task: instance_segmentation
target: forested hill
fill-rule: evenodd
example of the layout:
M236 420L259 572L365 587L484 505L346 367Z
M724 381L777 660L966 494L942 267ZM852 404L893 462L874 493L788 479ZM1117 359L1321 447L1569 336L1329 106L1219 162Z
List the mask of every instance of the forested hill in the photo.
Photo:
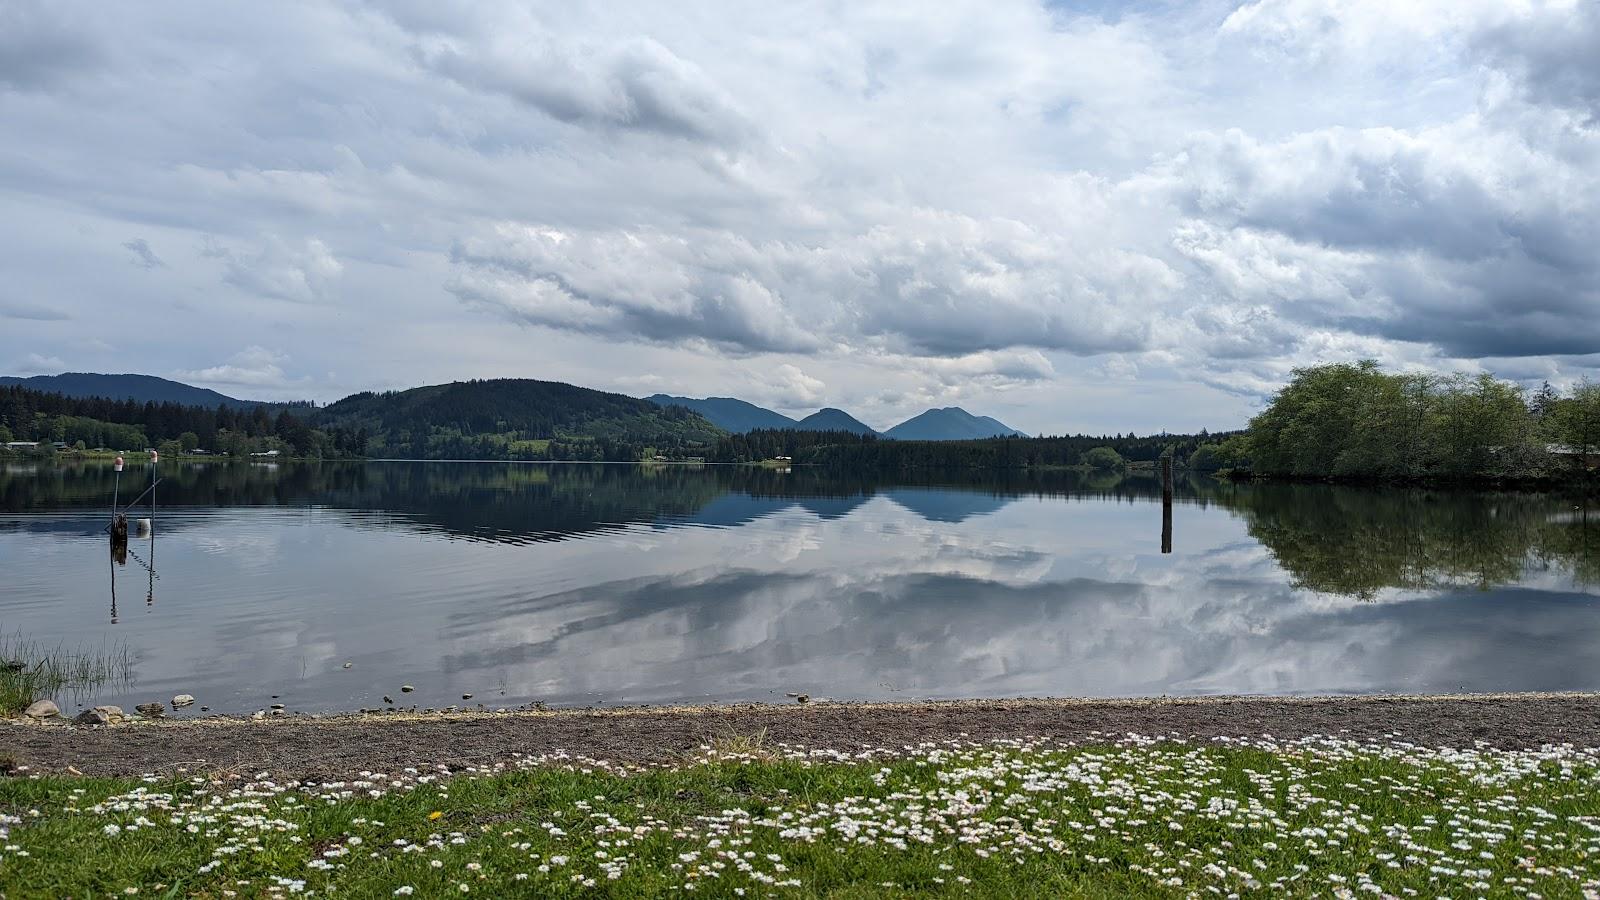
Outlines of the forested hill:
M168 403L212 409L222 406L247 409L260 404L254 401L241 400L210 390L154 376L137 374L65 373L58 375L43 375L28 377L0 376L0 386L13 385L44 393L61 395L74 398L105 398L113 400L130 400L140 403Z
M396 392L355 394L318 411L314 421L324 427L366 432L368 456L421 458L633 460L655 456L678 457L700 456L725 433L698 414L678 406L661 407L648 401L562 383L522 379L497 379L449 383Z

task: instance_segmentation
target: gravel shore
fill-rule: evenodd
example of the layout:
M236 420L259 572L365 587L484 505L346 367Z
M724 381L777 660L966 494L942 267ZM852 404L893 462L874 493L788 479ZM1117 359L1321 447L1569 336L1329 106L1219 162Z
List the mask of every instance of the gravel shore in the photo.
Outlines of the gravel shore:
M889 704L829 703L413 715L406 714L291 717L261 721L221 717L100 727L0 724L0 762L29 771L116 775L202 771L271 772L278 778L340 778L364 770L394 772L406 767L484 765L522 755L563 751L617 762L654 763L674 761L713 740L742 737L819 749L849 750L942 741L1037 737L1082 743L1113 734L1178 735L1192 738L1325 735L1358 740L1401 741L1436 747L1466 747L1478 742L1505 749L1535 748L1548 743L1600 747L1600 694L1511 694L1440 697L1232 698L1120 700L1012 700Z

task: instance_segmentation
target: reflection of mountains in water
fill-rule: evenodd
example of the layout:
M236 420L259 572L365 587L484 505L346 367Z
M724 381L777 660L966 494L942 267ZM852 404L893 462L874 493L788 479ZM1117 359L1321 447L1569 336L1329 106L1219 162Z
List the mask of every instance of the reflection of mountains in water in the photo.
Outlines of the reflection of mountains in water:
M230 464L184 464L163 466L159 495L164 527L170 531L192 526L195 512L240 507L322 508L348 511L347 525L370 528L406 527L468 539L518 543L561 540L616 531L635 524L740 526L793 508L826 520L841 518L879 494L926 520L952 524L995 512L1021 496L1119 496L1131 501L1159 496L1150 479L1093 479L1072 472L912 474L903 477L861 476L804 469L782 472L756 467L731 467L393 462L256 465ZM104 523L99 511L112 495L113 473L104 465L68 464L50 478L0 469L0 512L40 513L0 518L0 528L96 534ZM144 485L148 472L133 470L123 478L123 490Z
M730 492L711 501L684 521L688 523L721 527L739 526L791 509L799 509L823 520L841 519L877 495L884 496L902 508L928 521L956 524L971 518L996 512L1019 496L948 488L885 488L880 490L843 497L787 497Z

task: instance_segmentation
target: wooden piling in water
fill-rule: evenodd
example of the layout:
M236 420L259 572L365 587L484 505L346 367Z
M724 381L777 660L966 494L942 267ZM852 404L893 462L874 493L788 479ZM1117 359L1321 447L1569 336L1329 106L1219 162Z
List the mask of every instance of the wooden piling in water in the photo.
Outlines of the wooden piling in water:
M1172 550L1172 511L1173 489L1173 456L1169 454L1161 458L1162 488L1162 527L1161 550L1162 554L1170 554Z

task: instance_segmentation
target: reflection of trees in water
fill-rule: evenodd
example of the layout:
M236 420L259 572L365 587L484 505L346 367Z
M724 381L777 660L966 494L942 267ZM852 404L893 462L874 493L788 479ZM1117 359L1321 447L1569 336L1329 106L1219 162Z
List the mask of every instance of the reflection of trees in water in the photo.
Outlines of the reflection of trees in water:
M1206 493L1245 519L1250 534L1264 545L1301 588L1366 598L1389 586L1416 590L1466 585L1483 589L1519 581L1531 568L1568 569L1579 584L1600 584L1600 520L1591 522L1583 515L1583 501L1540 493L1493 493L1351 488L1325 485L1238 485L1214 483Z
M794 504L834 516L881 494L928 520L958 522L1020 497L1053 496L1145 503L1160 500L1160 480L1150 476L1043 470L926 470L892 474L844 473L801 467L788 472L745 466L560 465L499 463L181 464L163 466L162 508L247 506L319 507L350 511L347 523L360 527L409 527L476 539L513 542L554 540L612 531L630 524L692 519L703 512L712 524L740 524ZM1198 476L1179 476L1177 498L1179 505L1220 506L1244 518L1249 530L1303 588L1368 598L1387 586L1415 589L1464 584L1484 587L1517 582L1531 567L1570 572L1580 584L1600 584L1600 509L1585 513L1584 501L1550 494L1404 490L1318 485L1229 483ZM54 468L0 469L0 511L103 509L112 491L110 465L71 463ZM712 506L725 498L740 499L737 510ZM185 528L182 516L164 519L164 528ZM973 503L972 493L998 502Z
M718 499L732 495L749 499L735 523L794 504L836 515L880 494L906 488L929 489L924 500L941 491L956 495L978 493L1000 502L980 506L998 508L1011 499L1026 496L1094 496L1132 500L1160 495L1154 479L1093 476L1089 481L1076 472L931 471L891 477L800 468L787 472L748 466L666 466L485 463L322 463L270 464L177 464L163 467L162 500L163 508L252 506L321 507L353 511L351 524L389 527L395 523L372 521L366 514L381 512L400 517L400 524L476 539L516 542L550 540L617 529L623 525L692 518ZM112 491L112 470L107 465L74 463L46 472L0 470L0 510L99 509ZM936 518L961 515L932 502ZM183 522L169 519L167 527L185 527Z

